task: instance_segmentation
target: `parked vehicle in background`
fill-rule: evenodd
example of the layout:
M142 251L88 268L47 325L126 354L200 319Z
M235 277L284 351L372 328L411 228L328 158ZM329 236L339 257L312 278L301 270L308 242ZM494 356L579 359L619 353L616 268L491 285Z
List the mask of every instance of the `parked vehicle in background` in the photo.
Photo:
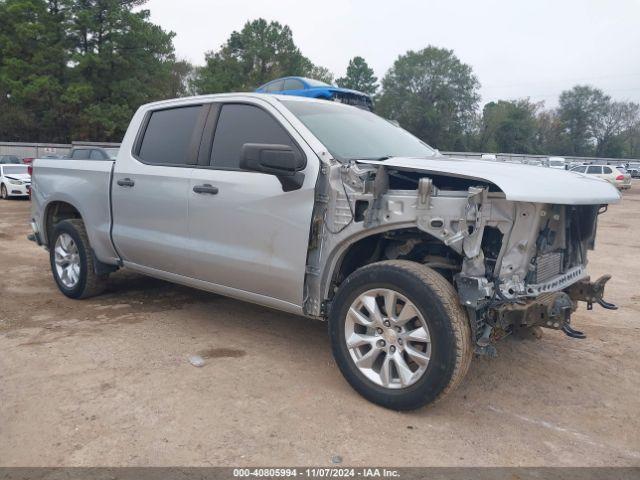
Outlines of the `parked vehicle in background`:
M632 178L640 178L640 169L636 168L629 168L628 171Z
M625 172L621 172L617 167L606 165L581 165L583 166L574 167L571 171L588 175L592 175L605 180L617 187L618 189L623 190L631 188L631 175Z
M568 168L565 157L559 157L553 156L548 158L547 166L550 168L565 170L569 169Z
M28 172L28 166L20 164L0 164L0 197L5 200L12 197L30 196L31 181L31 177Z
M410 133L363 109L309 98L244 93L185 98L143 105L133 117L116 160L35 160L33 168L32 239L48 248L53 277L62 293L71 298L84 298L102 292L108 274L123 266L148 275L329 322L330 339L337 366L354 389L373 402L397 410L413 409L446 396L463 380L474 354L495 355L493 343L513 332L537 326L559 330L576 339L585 335L571 327L571 315L580 301L616 309L602 298L609 275L592 282L586 272L587 252L594 247L598 216L605 205L618 202L621 195L609 184L594 178L524 165L444 157Z
M284 77L272 81L259 87L255 92L262 93L268 93L286 95L290 95L329 100L359 107L372 111L373 109L373 102L371 96L359 91L338 87L318 80L301 77Z
M77 160L115 160L119 151L119 147L105 147L83 146L81 147L74 147L66 158Z
M482 154L481 156L481 160L493 161L497 161L497 156L494 154Z
M20 158L14 155L0 155L0 164L20 164L22 163Z

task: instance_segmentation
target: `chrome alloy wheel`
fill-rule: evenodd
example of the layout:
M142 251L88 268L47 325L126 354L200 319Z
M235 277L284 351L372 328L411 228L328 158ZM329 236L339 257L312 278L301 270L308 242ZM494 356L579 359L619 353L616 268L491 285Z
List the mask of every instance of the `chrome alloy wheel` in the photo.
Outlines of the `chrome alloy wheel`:
M409 387L418 381L426 371L431 355L431 341L428 327L422 315L414 304L400 293L389 289L373 289L360 294L350 306L345 323L345 340L352 359L362 374L377 385L387 388L394 389Z
M54 249L56 273L60 281L65 287L70 289L76 286L80 277L80 257L77 245L69 234L65 233L61 233L57 238Z

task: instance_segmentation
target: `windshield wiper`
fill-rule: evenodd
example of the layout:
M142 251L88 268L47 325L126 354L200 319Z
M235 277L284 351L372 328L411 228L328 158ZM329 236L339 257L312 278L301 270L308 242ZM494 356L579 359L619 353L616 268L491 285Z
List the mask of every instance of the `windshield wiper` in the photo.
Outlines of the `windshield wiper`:
M385 155L387 156L373 157L354 158L350 158L347 160L354 161L384 161L393 158L393 156L389 155Z

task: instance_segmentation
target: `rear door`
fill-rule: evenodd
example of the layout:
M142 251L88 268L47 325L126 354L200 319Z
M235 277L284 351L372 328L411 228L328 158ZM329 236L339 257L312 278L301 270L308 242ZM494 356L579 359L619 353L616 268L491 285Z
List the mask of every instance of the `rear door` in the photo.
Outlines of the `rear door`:
M209 106L197 104L156 110L147 113L132 152L121 152L115 166L112 190L113 220L113 240L118 252L126 263L166 272L188 276L190 271L188 220L188 198L191 170L197 160L197 151Z
M591 165L587 167L586 173L590 175L594 175L600 178L604 178L602 172L602 167L600 166L595 165Z
M318 162L312 151L299 135L288 126L285 118L269 104L244 102L240 103L220 103L213 107L200 150L199 168L195 169L190 181L189 198L189 227L192 243L192 266L195 278L231 289L226 293L242 296L241 292L277 300L299 307L302 303L306 259ZM244 171L239 168L241 148L246 143L287 144L298 150L307 158L304 183L300 189L285 192L277 177L263 173ZM253 297L258 301L269 304L271 302Z

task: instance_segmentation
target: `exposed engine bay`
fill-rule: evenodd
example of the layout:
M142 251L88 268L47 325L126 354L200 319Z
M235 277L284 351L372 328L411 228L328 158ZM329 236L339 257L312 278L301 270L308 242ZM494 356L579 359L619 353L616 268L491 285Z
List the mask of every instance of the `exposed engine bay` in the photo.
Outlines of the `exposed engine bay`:
M494 184L483 180L442 174L429 174L388 166L382 161L376 163L338 162L326 154L318 181L305 283L305 314L317 317L325 317L335 290L352 271L366 264L387 259L406 259L426 264L440 273L455 286L460 302L467 310L478 353L494 354L493 342L520 329L536 326L562 330L570 337L585 338L583 333L570 327L571 315L580 301L613 309L618 308L602 299L608 275L592 283L586 272L588 250L594 249L598 215L606 211L606 205L571 205L507 200L504 192Z

